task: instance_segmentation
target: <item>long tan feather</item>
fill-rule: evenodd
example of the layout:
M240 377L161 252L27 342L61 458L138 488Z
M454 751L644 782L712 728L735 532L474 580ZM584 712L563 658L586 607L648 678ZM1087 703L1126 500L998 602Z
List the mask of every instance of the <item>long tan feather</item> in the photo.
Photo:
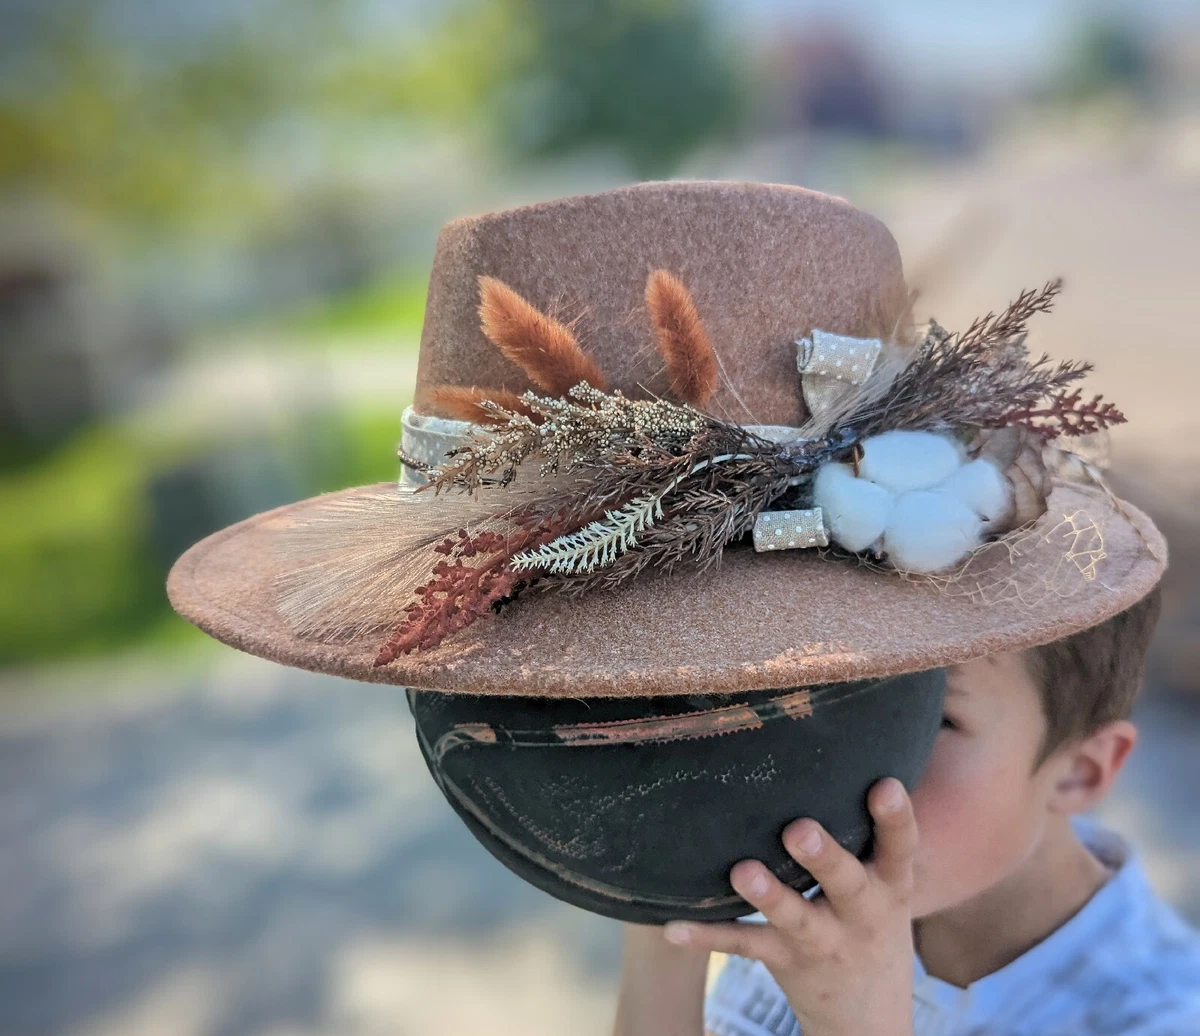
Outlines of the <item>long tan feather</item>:
M670 375L672 392L680 399L699 408L706 404L716 388L719 372L716 356L690 293L684 284L665 269L656 269L648 277L645 292L646 304L659 349Z
M504 356L520 366L537 387L555 396L564 396L570 388L581 381L586 381L594 387L603 390L607 389L607 379L594 361L582 350L570 328L540 311L501 281L490 276L481 276L479 280L481 296L479 311L483 331L490 341L498 347Z
M480 404L485 399L496 403L510 411L522 414L541 424L542 416L529 408L517 393L504 389L495 388L487 389L442 384L433 386L430 391L430 401L452 418L483 425L495 425L503 423L504 419L484 409Z
M536 467L529 478L503 488L489 487L472 494L399 486L372 487L317 500L292 519L278 538L275 551L278 574L275 581L276 602L281 614L298 635L323 640L340 640L390 629L404 617L403 607L412 600L414 590L430 579L433 564L444 558L432 549L462 528L472 534L487 530L505 533L512 528L516 511L561 493L571 479L537 478Z

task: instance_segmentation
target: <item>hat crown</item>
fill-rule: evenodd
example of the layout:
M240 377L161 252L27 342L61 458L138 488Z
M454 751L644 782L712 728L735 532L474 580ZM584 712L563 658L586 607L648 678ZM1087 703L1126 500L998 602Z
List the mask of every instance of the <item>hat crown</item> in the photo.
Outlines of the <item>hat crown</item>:
M817 328L858 337L888 337L894 332L908 302L898 247L883 223L838 198L792 186L746 183L673 181L638 185L457 220L442 228L433 259L413 407L421 413L441 414L429 391L444 384L523 390L532 387L525 374L486 339L479 325L479 276L497 277L538 308L574 325L579 342L609 378L609 386L635 398L669 394L669 382L646 311L644 295L649 272L664 267L687 285L723 368L717 389L706 409L728 419L748 423L799 425L806 415L793 341Z

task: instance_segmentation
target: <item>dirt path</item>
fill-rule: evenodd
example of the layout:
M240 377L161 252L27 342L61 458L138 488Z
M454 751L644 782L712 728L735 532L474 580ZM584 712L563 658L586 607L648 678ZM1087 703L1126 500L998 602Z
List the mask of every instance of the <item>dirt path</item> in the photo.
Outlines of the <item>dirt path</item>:
M83 1036L287 1036L571 1033L580 1036L609 1033L619 946L619 926L558 903L512 876L476 843L437 792L419 755L401 692L294 672L218 650L209 669L107 674L105 688L76 676L75 688L38 700L35 687L0 701L0 1032ZM1200 922L1200 803L1191 791L1200 781L1200 761L1192 748L1200 731L1200 700L1159 693L1141 712L1145 741L1104 814L1141 842L1156 886Z

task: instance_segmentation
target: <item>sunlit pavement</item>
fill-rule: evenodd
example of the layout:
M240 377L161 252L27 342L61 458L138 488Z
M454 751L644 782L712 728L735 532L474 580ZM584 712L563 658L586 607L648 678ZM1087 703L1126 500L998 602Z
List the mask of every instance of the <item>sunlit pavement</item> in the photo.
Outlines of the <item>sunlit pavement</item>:
M81 677L77 691L41 697L7 688L0 710L0 1032L127 1036L312 1036L316 1034L600 1034L610 1032L620 926L563 905L513 877L475 842L437 792L418 753L402 692L318 677L223 653L189 678L143 671L93 694ZM1200 920L1200 805L1193 793L1200 771L1193 745L1200 728L1200 700L1163 696L1147 699L1140 717L1146 738L1104 815L1141 843L1155 884L1195 920Z
M402 691L337 681L242 659L177 691L68 699L40 709L25 699L8 711L0 738L0 1032L143 1036L324 1034L603 1033L611 1031L613 982L619 956L620 926L561 904L514 877L479 846L437 792L419 755Z

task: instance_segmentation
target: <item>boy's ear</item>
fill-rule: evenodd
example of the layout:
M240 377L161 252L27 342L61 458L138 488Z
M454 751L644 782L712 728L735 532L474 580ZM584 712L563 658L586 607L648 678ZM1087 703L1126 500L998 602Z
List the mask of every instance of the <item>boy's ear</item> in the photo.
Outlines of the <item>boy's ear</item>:
M1050 804L1051 808L1063 813L1072 814L1089 810L1105 797L1135 744L1138 736L1136 727L1129 720L1116 720L1106 724L1087 737L1063 747Z

